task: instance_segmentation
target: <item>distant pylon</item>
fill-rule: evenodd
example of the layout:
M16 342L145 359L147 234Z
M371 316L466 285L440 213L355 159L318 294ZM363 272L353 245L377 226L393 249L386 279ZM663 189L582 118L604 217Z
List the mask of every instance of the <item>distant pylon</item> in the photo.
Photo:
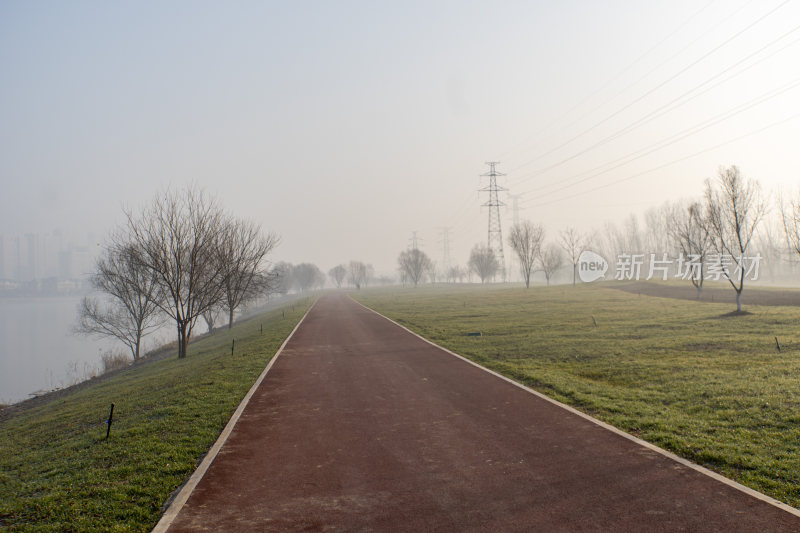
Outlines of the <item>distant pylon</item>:
M500 265L502 279L506 281L506 274L500 213L500 207L507 205L499 200L499 192L508 190L497 185L497 177L506 175L496 171L496 166L500 162L485 162L490 168L489 172L481 175L489 178L489 185L480 191L489 192L489 200L483 205L489 207L488 226L488 247L494 251Z
M412 234L410 247L414 250L419 249L421 242L422 239L418 238L417 234L418 232L413 230Z
M450 248L450 227L444 227L440 229L440 242L442 246L442 268L445 273L450 269L451 265Z

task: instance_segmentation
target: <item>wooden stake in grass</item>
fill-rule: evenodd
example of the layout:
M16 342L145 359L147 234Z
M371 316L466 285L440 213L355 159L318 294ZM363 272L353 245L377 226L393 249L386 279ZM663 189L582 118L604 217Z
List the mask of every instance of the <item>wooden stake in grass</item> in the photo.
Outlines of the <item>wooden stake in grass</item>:
M235 355L234 354L235 342L235 337L232 341L231 352L231 356Z
M110 434L110 430L113 420L113 413L115 405L114 403L111 403L110 408L110 413L108 418L106 421L107 425L107 429L106 440L108 440Z
M591 317L594 325L594 327L598 327L598 325L594 316Z
M263 324L261 324L260 327L260 335L263 335Z
M781 347L778 340L777 336L775 337L775 341L776 347L778 352L781 352Z

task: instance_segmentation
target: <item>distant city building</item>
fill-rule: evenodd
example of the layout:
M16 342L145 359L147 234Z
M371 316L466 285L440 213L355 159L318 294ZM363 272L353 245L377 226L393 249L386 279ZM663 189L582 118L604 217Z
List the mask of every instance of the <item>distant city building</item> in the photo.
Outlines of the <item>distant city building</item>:
M59 229L49 234L35 233L27 233L19 235L0 234L0 280L7 280L19 284L52 279L59 281L73 280L78 281L86 279L92 272L96 255L99 249L93 234L87 234L79 239L67 239ZM59 287L70 287L74 285L64 284ZM7 284L0 288L7 288L11 285Z
M6 240L4 235L0 232L0 280L4 280L7 276L6 271L6 259L7 255L6 250Z

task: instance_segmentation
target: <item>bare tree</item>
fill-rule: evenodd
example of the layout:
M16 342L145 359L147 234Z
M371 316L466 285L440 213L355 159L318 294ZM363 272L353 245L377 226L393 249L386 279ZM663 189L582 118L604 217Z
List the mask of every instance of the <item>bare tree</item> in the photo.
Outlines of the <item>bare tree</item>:
M333 281L336 285L337 289L340 288L347 274L347 270L345 266L340 264L334 267L329 270L328 274Z
M756 250L762 257L767 275L770 281L774 282L778 274L786 252L785 245L785 225L781 220L782 228L776 225L777 220L773 220L768 216L759 226L756 236ZM783 206L781 206L781 216L783 216Z
M478 244L473 247L471 252L468 264L469 269L476 274L481 279L481 283L485 283L495 277L500 268L500 264L495 255L493 250L484 244Z
M300 293L315 288L319 282L319 278L323 275L316 265L309 263L303 263L294 266L292 270L292 279L295 287Z
M275 292L284 296L289 293L293 285L292 276L293 266L289 263L284 261L276 263L269 272L270 285Z
M786 201L781 200L781 216L787 245L793 254L800 258L800 194L796 198Z
M316 290L323 290L327 283L327 276L319 269L317 269L317 273L313 287Z
M545 276L548 287L552 278L555 273L563 264L563 259L562 250L557 244L551 243L543 248L541 255L541 269Z
M428 278L432 284L435 284L441 273L437 264L435 261L431 260L431 263L427 271Z
M457 265L449 268L446 274L448 282L453 283L459 282L463 281L463 280L466 275L463 268Z
M351 260L348 269L348 280L356 289L360 290L361 286L367 282L369 271L368 266L362 262L353 260Z
M520 271L525 282L526 288L529 288L531 275L533 271L535 263L540 254L545 232L542 226L533 224L529 221L524 221L512 226L508 240L511 247L516 254L520 264Z
M268 278L263 270L267 255L277 246L279 240L274 234L263 235L259 225L244 220L228 219L223 222L220 234L218 252L220 254L219 263L223 271L224 292L222 306L228 315L228 329L232 328L235 312L241 305L258 297L268 289Z
M676 206L669 202L662 203L662 205L648 209L644 214L645 229L643 238L644 248L642 251L653 253L670 253L674 251L672 239L670 239L670 224L674 216Z
M577 285L576 284L578 261L581 253L587 244L587 239L573 227L568 227L560 233L560 244L565 253L569 262L572 266L572 270L573 286Z
M756 228L766 211L766 205L761 196L760 186L757 181L744 178L736 166L719 169L716 184L706 179L706 202L707 218L714 249L719 254L720 266L726 278L736 293L737 311L741 311L741 298L747 266L744 262ZM723 258L731 260L731 265L724 265ZM735 266L732 273L730 266Z
M372 283L376 276L374 266L371 264L364 264L365 272L363 281L362 285L366 287L367 286Z
M401 277L412 282L415 288L425 275L430 273L433 264L429 257L421 250L415 248L401 252L398 258L398 264Z
M202 317L206 324L207 325L208 333L212 333L215 325L219 317L219 309L215 308L210 308L202 313Z
M75 331L81 334L115 338L124 343L130 350L134 361L139 359L142 339L146 334L160 326L162 322L159 318L159 309L156 302L158 291L157 280L155 274L142 266L136 255L136 249L128 245L112 245L104 250L103 254L96 263L96 271L89 280L95 290L102 292L108 297L107 305L101 304L97 298L85 297L80 304L78 322Z
M182 192L168 191L156 197L152 203L137 215L130 211L126 212L129 238L141 265L155 275L159 295L155 300L162 311L175 322L178 336L178 358L186 358L188 341L197 319L207 310L220 304L224 296L227 271L221 264L219 251L221 231L225 218L224 213L214 200L198 189L191 187Z
M688 277L697 290L697 298L701 298L705 271L705 265L712 246L712 237L709 232L710 226L703 211L702 204L695 202L686 207L673 212L672 219L669 223L670 233L684 259L683 272L678 272L684 277Z

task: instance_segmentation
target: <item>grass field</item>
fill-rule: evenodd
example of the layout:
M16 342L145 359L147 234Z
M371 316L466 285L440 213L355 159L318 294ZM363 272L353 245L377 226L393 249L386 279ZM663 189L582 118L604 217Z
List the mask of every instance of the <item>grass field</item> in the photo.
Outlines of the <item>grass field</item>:
M186 359L170 358L134 367L95 385L91 385L42 406L23 411L0 424L0 529L15 531L69 532L104 531L150 531L160 517L161 508L170 494L185 481L214 441L249 388L310 305L310 298L263 314L192 344ZM116 403L110 439L106 441L106 420L111 402ZM232 337L236 339L234 356L230 353Z
M731 305L642 296L594 286L534 288L462 288L376 289L355 294L356 299L437 343L587 413L795 507L800 507L800 307L745 307L752 314L730 315ZM777 335L782 349L778 352L774 339ZM483 336L465 335L479 330Z

